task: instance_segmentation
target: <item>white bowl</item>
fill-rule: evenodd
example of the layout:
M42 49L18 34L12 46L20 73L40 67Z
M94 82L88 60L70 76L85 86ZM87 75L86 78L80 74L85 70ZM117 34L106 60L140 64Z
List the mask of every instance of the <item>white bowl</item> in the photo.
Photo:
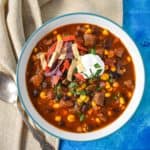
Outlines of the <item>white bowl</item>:
M22 52L18 63L17 70L17 82L19 97L22 104L24 108L27 113L38 126L43 130L48 133L56 136L63 139L79 141L83 141L92 140L104 137L114 132L123 126L131 117L134 113L138 106L141 100L144 88L145 77L144 70L143 62L137 47L136 46L132 40L128 35L121 27L114 23L112 21L100 16L94 14L84 13L71 13L73 14L68 14L54 18L49 21L42 26L33 33L25 44L22 50ZM125 110L121 115L121 116L114 121L110 124L103 128L92 132L84 133L75 133L67 131L62 130L54 126L49 123L37 112L32 103L29 97L26 85L26 79L25 77L26 69L30 54L31 54L32 50L42 37L43 37L48 33L54 29L63 25L69 24L73 24L74 23L85 23L94 24L101 27L105 28L112 32L115 35L120 38L123 43L126 47L130 54L134 63L136 78L135 88L132 99Z

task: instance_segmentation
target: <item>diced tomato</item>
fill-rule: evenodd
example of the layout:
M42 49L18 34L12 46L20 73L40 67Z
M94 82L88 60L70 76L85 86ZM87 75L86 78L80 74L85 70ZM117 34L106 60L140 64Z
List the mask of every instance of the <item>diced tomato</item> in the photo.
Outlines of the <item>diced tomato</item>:
M51 56L54 51L56 47L57 42L56 42L48 49L47 56L47 63L49 60L50 55Z
M50 71L50 67L47 66L45 70L45 72L49 72Z
M68 69L69 69L70 64L68 59L66 59L63 64L62 70L61 71L63 72Z
M68 35L70 36L65 36L62 38L64 42L70 41L74 41L75 40L75 36L73 35Z
M53 76L51 80L52 86L56 85L60 79L60 76L54 75L56 76Z
M81 44L77 43L78 49L82 51L86 51L87 53L87 48L83 47Z
M75 73L74 75L76 79L83 81L85 81L85 80L82 74L78 73Z

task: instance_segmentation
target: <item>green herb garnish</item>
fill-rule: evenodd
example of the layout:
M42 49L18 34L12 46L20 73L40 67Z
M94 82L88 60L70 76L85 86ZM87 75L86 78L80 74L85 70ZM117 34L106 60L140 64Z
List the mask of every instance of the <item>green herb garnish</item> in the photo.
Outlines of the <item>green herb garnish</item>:
M96 87L96 91L98 91L102 89L102 87Z
M92 48L88 51L92 54L96 54L96 50L93 48Z
M85 90L81 90L83 91L76 91L76 95L86 95L87 94Z
M98 77L102 70L103 69L100 69L96 71L95 76L96 77Z
M77 83L75 82L71 82L68 87L70 88L74 88L77 87Z
M62 94L61 93L57 93L56 97L56 101L58 101L62 98Z
M74 73L78 73L76 72L78 71L76 67L74 70Z
M56 99L59 100L62 98L62 87L60 83L58 84L54 87L54 91L56 95Z
M83 122L85 118L85 116L86 115L82 114L80 116L80 122Z
M93 67L97 68L101 68L101 66L97 63L93 65L95 66Z

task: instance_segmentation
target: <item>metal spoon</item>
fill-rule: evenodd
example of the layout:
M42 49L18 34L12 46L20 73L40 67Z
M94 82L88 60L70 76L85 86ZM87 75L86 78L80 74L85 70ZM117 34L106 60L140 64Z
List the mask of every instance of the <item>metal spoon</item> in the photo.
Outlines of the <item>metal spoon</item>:
M19 111L25 124L26 124L28 128L31 132L34 138L39 142L42 149L43 150L54 150L54 148L51 144L47 142L45 136L40 130L36 128L36 125L33 129L33 127L29 122L27 116L20 103L18 100L17 95L18 95L17 88L15 82L10 74L5 73L1 71L0 72L0 99L5 102L13 104L16 104Z

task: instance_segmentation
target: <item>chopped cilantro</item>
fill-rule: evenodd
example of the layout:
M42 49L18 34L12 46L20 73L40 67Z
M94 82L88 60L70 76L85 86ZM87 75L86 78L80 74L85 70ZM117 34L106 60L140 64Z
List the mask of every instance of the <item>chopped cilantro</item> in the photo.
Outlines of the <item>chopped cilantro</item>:
M92 54L96 54L96 50L93 48L92 48L88 51Z
M80 122L83 122L85 118L85 116L86 115L82 114L80 116Z
M93 67L97 68L101 68L101 66L97 63L93 65L95 66Z

